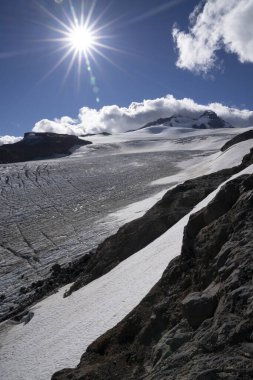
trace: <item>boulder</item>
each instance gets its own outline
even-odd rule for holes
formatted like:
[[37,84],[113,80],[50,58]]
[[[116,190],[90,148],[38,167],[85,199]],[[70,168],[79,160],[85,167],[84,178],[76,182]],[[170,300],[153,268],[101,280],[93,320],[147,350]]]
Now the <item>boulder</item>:
[[204,320],[212,317],[214,313],[217,306],[218,301],[218,297],[219,285],[215,285],[202,292],[195,292],[191,293],[182,301],[183,313],[184,317],[185,317],[192,328],[198,328]]

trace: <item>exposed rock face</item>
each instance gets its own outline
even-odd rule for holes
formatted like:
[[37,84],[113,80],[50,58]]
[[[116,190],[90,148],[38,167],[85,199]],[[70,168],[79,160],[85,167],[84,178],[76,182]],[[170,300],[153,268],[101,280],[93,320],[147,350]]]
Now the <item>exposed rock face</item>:
[[251,131],[247,131],[235,136],[235,137],[230,140],[222,146],[221,151],[225,151],[232,146],[240,142],[245,141],[251,139],[253,139],[253,130],[249,130]]
[[245,175],[227,183],[207,206],[191,216],[188,224],[185,228],[181,255],[170,262],[161,279],[137,307],[121,322],[90,345],[77,368],[62,370],[53,376],[53,380],[77,379],[88,380],[132,380],[137,379],[160,380],[188,379],[192,380],[233,379],[253,379],[253,285],[252,281],[253,271],[252,253],[253,249],[252,233],[253,225],[253,175]]
[[214,112],[210,110],[207,110],[201,115],[199,119],[200,123],[195,124],[194,123],[193,128],[201,129],[210,128],[222,128],[231,127],[233,126],[226,122],[221,118]]
[[183,314],[186,319],[191,327],[196,328],[201,325],[202,322],[207,319],[212,317],[217,306],[218,298],[219,285],[209,287],[204,292],[198,292],[190,293],[182,302],[183,310]]
[[76,136],[52,133],[41,133],[29,132],[24,134],[24,139],[16,143],[12,144],[6,144],[0,147],[0,164],[9,163],[29,161],[37,159],[48,158],[57,154],[63,155],[67,155],[71,154],[70,149],[76,146],[81,146],[89,144],[92,142],[80,139]]

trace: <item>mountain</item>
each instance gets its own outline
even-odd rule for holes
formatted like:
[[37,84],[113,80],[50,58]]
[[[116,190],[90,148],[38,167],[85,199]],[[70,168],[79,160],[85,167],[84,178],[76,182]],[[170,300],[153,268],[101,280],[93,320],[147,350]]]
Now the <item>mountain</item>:
[[246,174],[230,181],[221,188],[213,200],[205,207],[191,216],[184,232],[181,254],[169,263],[161,279],[135,309],[115,327],[107,332],[89,346],[76,369],[66,369],[54,375],[53,380],[81,379],[86,380],[142,380],[159,380],[192,379],[196,380],[229,379],[253,379],[253,345],[252,341],[253,321],[252,276],[253,272],[252,251],[253,246],[251,237],[253,226],[253,174]]
[[70,155],[73,148],[84,145],[91,144],[91,142],[84,140],[80,139],[76,136],[63,134],[49,133],[28,132],[24,134],[24,138],[20,141],[16,143],[11,144],[7,144],[0,146],[0,164],[9,163],[21,162],[34,160],[48,158],[53,158],[57,155]]
[[[88,347],[79,364],[75,369],[65,369],[55,374],[51,380],[81,379],[86,380],[158,380],[191,379],[195,380],[230,379],[253,379],[253,345],[252,341],[253,327],[253,309],[252,286],[253,265],[252,261],[253,197],[253,148],[250,153],[244,157],[241,167],[251,165],[248,171],[242,171],[232,177],[216,190],[213,196],[192,213],[184,229],[181,254],[170,261],[161,278],[139,304],[120,322],[113,328],[106,332]],[[187,181],[175,194],[175,198],[182,190],[177,210],[193,201],[187,194],[191,187],[192,195],[200,193],[205,186],[209,187],[213,182],[210,176],[204,176],[194,181]],[[159,210],[170,208],[172,190],[155,206]],[[179,239],[175,228],[170,239],[166,238],[168,254],[173,248],[173,239]],[[131,237],[133,243],[138,241],[139,229],[135,226],[136,235]],[[227,171],[214,174],[223,176],[227,178]]]
[[[213,151],[207,152],[207,130],[194,132],[190,131],[191,141],[198,149],[201,138],[205,148],[183,156],[183,161],[176,161],[175,151],[160,156],[158,151],[150,156],[145,152],[141,162],[141,153],[131,155],[130,161],[127,154],[102,154],[99,161],[96,152],[75,152],[71,158],[40,163],[2,166],[2,214],[0,251],[4,259],[3,276],[5,289],[0,296],[4,321],[1,325],[0,334],[1,345],[0,350],[2,376],[7,379],[45,380],[58,370],[52,379],[117,380],[157,380],[182,378],[191,379],[251,379],[252,347],[252,301],[251,297],[252,267],[250,256],[252,249],[253,139],[240,135],[224,151],[218,150],[236,129],[211,132]],[[118,231],[109,223],[117,218],[116,214],[93,221],[98,203],[100,213],[110,200],[104,196],[112,191],[114,205],[120,192],[125,197],[125,188],[130,188],[137,182],[140,187],[142,174],[147,177],[157,156],[168,170],[162,175],[171,180],[165,182],[167,190],[140,208],[139,202],[132,205],[133,211],[123,207]],[[109,226],[105,236],[87,253],[86,241],[93,242],[102,233],[98,225]],[[179,131],[177,149],[181,152],[186,134]],[[96,161],[100,168],[99,175],[90,186],[89,179],[95,175]],[[181,171],[174,171],[171,159],[183,166]],[[115,177],[119,177],[121,187],[114,193]],[[155,170],[161,179],[161,170],[156,160]],[[150,176],[143,188],[150,187]],[[122,219],[132,221],[122,226]],[[109,171],[105,165],[109,160]]]
[[[208,110],[201,114],[198,118],[194,118],[186,116],[178,115],[174,115],[170,117],[166,118],[161,118],[155,121],[147,123],[147,124],[137,129],[139,130],[144,129],[148,129],[154,133],[158,130],[157,127],[165,128],[166,127],[177,127],[184,128],[203,129],[207,129],[230,128],[234,128],[231,124],[225,121],[217,115],[214,111]],[[127,132],[133,132],[132,131]]]

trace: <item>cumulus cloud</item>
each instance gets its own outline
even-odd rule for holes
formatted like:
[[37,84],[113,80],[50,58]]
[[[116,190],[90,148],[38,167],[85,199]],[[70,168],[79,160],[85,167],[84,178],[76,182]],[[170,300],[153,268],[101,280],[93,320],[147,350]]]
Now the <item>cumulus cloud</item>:
[[85,107],[80,109],[78,117],[75,119],[65,116],[61,118],[52,120],[44,119],[36,123],[33,129],[36,132],[50,132],[79,135],[79,136],[88,133],[96,133],[103,132],[116,133],[138,128],[151,121],[157,120],[158,118],[169,117],[175,114],[180,114],[186,116],[198,117],[204,111],[208,109],[212,110],[231,124],[238,127],[253,126],[253,111],[245,109],[243,110],[228,107],[219,103],[212,103],[205,105],[199,104],[188,98],[176,99],[172,94],[165,97],[147,100],[138,103],[136,102],[131,103],[129,107],[120,107],[116,105],[105,106],[98,110]]
[[180,31],[176,25],[173,29],[172,34],[178,50],[179,56],[177,62],[177,67],[201,73],[206,73],[211,69],[219,65],[218,59],[216,54],[218,50],[223,49],[227,52],[236,54],[240,62],[244,63],[247,62],[253,63],[253,0],[208,0],[204,3],[200,3],[194,10],[189,18],[190,24],[188,32]]
[[6,144],[10,144],[15,143],[23,139],[21,138],[23,137],[18,137],[6,135],[4,136],[0,136],[0,146]]

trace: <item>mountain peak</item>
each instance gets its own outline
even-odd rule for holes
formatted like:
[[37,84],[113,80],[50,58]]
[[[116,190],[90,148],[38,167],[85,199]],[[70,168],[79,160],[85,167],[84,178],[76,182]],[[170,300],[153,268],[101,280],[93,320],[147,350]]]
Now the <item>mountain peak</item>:
[[[234,128],[231,124],[227,122],[220,117],[213,111],[208,109],[203,112],[200,116],[196,117],[190,116],[186,116],[179,114],[175,114],[169,117],[165,118],[160,118],[152,122],[150,122],[137,129],[148,129],[152,133],[156,133],[153,128],[160,127],[166,128],[169,127],[192,128],[195,129],[203,129],[230,128]],[[127,131],[130,132],[132,131]]]

